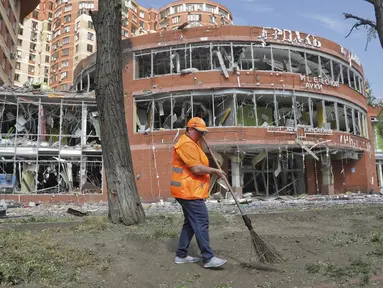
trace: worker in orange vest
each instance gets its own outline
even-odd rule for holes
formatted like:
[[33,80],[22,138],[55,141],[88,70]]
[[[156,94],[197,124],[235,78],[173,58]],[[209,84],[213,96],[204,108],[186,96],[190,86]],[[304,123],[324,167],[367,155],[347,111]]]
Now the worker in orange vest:
[[196,236],[197,243],[201,252],[205,268],[214,268],[219,267],[226,263],[226,260],[215,257],[210,246],[209,231],[209,218],[205,200],[208,196],[210,180],[210,174],[215,174],[221,178],[226,175],[222,170],[209,167],[209,162],[208,158],[202,149],[199,143],[204,134],[208,132],[204,120],[198,117],[194,117],[188,121],[185,134],[181,136],[174,149],[173,168],[171,183],[171,194],[182,207],[184,218],[184,222],[180,236],[178,248],[176,254],[175,263],[178,264],[199,262],[200,258],[194,257],[188,255],[188,250],[192,237]]

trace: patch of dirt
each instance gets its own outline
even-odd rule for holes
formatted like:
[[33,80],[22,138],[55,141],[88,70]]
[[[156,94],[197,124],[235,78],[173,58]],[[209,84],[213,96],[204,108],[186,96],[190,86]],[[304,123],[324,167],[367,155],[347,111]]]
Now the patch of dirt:
[[[200,288],[216,288],[231,287],[235,288],[270,287],[280,288],[301,287],[359,287],[361,282],[366,287],[383,287],[383,241],[383,206],[369,206],[349,209],[318,210],[310,211],[250,215],[256,232],[265,240],[271,243],[286,258],[286,262],[276,265],[257,264],[251,249],[249,234],[240,216],[223,216],[216,214],[211,214],[211,246],[218,257],[226,258],[228,262],[221,270],[207,270],[202,267],[202,263],[174,265],[174,256],[183,219],[181,215],[150,217],[146,224],[136,227],[116,226],[103,222],[72,223],[69,227],[59,223],[50,224],[38,223],[29,228],[26,223],[17,225],[22,231],[32,229],[34,234],[52,232],[50,237],[58,245],[74,247],[75,251],[92,251],[93,265],[79,266],[75,279],[68,278],[65,283],[51,283],[52,287],[91,287]],[[31,280],[32,284],[17,287],[47,287],[46,281],[41,285],[40,279]],[[189,254],[199,255],[197,245],[193,239]],[[0,233],[11,228],[3,225],[0,229]]]

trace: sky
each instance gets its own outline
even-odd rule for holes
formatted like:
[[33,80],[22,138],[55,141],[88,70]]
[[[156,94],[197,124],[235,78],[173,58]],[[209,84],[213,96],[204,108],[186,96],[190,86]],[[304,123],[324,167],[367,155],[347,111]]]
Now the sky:
[[[378,98],[383,98],[383,71],[379,70],[383,63],[383,50],[377,38],[372,40],[369,44],[366,52],[365,50],[367,35],[365,28],[356,29],[348,38],[345,38],[354,23],[354,20],[344,20],[343,12],[349,13],[375,21],[375,13],[372,5],[363,0],[323,0],[319,1],[307,0],[214,0],[217,2],[224,5],[232,12],[235,25],[241,25],[273,27],[283,29],[294,30],[307,33],[329,39],[343,46],[357,55],[360,59],[364,68],[365,78],[370,82],[373,93]],[[159,8],[172,2],[171,0],[139,0],[140,5],[147,7]],[[302,3],[311,3],[305,5]]]

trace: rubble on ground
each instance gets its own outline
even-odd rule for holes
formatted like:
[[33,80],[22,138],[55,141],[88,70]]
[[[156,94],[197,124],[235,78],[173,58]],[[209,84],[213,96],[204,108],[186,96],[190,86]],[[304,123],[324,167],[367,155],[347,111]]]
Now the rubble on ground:
[[[294,209],[300,210],[321,209],[331,208],[335,206],[340,207],[345,207],[358,205],[383,204],[383,193],[375,194],[345,193],[347,194],[329,196],[317,195],[307,195],[303,194],[296,197],[290,196],[261,197],[252,197],[248,193],[246,198],[240,199],[241,207],[245,213],[269,213],[275,211]],[[59,218],[63,217],[76,218],[77,216],[67,213],[68,209],[74,209],[87,215],[106,216],[108,212],[108,204],[104,202],[79,204],[77,203],[37,203],[31,202],[27,204],[23,204],[8,200],[0,200],[0,207],[6,208],[6,218],[21,217],[48,217]],[[162,214],[182,213],[182,211],[179,205],[171,198],[166,201],[160,201],[156,203],[143,203],[146,215],[151,216]],[[226,199],[217,200],[212,198],[206,202],[209,211],[227,214],[237,214],[239,212],[235,205],[234,200]]]

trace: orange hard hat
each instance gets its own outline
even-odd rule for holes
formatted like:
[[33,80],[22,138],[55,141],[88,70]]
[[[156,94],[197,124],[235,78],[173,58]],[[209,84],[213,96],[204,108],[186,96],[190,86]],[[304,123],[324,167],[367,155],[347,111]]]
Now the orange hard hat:
[[196,117],[192,118],[188,121],[187,126],[189,128],[193,128],[197,130],[197,131],[204,132],[210,132],[207,129],[205,121],[201,118],[199,117]]

